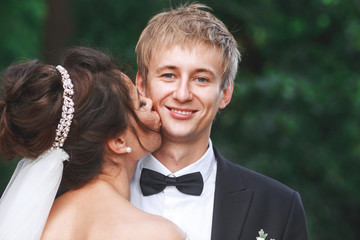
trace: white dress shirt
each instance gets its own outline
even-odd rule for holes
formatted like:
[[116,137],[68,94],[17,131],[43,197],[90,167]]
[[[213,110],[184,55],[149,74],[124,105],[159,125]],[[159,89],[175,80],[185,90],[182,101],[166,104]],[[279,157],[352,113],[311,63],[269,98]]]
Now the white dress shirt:
[[[130,187],[131,197],[131,203],[140,209],[153,214],[162,216],[170,220],[179,226],[187,235],[190,240],[210,240],[211,236],[213,209],[216,176],[217,164],[215,158],[211,140],[209,138],[209,147],[205,154],[196,162],[174,173],[170,171],[163,165],[151,154],[140,160],[135,171],[133,179]],[[204,181],[204,186],[202,194],[198,196],[187,195],[178,191],[175,186],[167,186],[162,192],[152,195],[146,197],[142,194],[139,183],[142,168],[147,168],[158,172],[167,176],[178,177],[187,174],[200,171]]]

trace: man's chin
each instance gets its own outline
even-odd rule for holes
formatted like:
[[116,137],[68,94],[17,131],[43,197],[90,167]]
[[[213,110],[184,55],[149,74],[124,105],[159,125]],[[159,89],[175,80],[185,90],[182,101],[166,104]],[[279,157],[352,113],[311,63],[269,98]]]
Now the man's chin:
[[167,131],[162,129],[162,133],[161,133],[163,141],[170,141],[179,143],[184,142],[189,142],[192,138],[193,135],[189,134],[188,132],[182,131]]

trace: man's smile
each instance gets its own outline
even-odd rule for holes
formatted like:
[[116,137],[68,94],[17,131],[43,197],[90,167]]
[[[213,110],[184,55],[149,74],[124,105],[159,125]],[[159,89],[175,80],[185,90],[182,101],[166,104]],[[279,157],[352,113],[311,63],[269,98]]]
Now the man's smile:
[[185,115],[189,115],[195,112],[196,111],[187,111],[183,110],[182,112],[182,110],[172,109],[170,110],[173,111],[173,112]]

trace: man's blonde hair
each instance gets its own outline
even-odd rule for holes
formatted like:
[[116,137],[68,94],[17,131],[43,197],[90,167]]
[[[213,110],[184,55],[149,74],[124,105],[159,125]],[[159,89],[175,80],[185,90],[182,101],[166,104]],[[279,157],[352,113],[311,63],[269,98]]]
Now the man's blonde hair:
[[148,69],[151,58],[154,54],[165,48],[177,45],[190,47],[196,44],[206,44],[220,50],[223,54],[222,65],[223,65],[222,80],[222,89],[227,87],[230,83],[234,81],[240,57],[236,42],[233,36],[228,30],[224,24],[212,14],[202,9],[210,9],[206,5],[198,4],[193,4],[186,6],[182,6],[176,9],[172,9],[166,12],[162,12],[154,16],[143,31],[140,37],[136,47],[138,70],[146,84],[147,79]]

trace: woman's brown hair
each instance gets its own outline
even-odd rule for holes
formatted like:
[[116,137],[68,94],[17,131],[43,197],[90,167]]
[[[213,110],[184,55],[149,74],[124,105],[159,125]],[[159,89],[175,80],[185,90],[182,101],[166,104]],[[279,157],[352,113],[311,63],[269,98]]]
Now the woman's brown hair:
[[[115,137],[123,132],[130,124],[129,113],[133,115],[138,122],[132,106],[132,101],[126,84],[118,67],[112,63],[111,59],[103,53],[89,48],[77,47],[66,51],[61,64],[68,72],[74,86],[74,94],[73,98],[75,111],[73,120],[68,137],[63,148],[70,155],[70,160],[64,165],[63,184],[70,189],[76,189],[90,181],[101,172],[104,155],[104,147],[107,140]],[[17,156],[32,158],[36,158],[51,147],[55,138],[55,130],[59,121],[61,113],[63,88],[61,76],[54,66],[41,63],[35,60],[9,67],[3,74],[2,85],[2,93],[0,101],[0,155],[7,159],[11,159]]]

